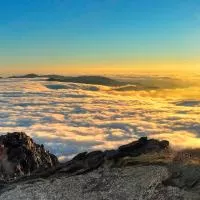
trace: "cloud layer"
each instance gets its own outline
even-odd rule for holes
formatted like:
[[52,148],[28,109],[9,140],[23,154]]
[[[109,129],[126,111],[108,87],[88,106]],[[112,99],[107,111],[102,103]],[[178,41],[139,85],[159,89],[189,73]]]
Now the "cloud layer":
[[52,83],[44,80],[30,79],[1,79],[0,84],[0,134],[16,131],[24,131],[32,137],[38,142],[44,144],[50,151],[54,153],[62,159],[81,151],[106,148],[113,148],[119,145],[132,141],[139,137],[144,136],[171,140],[172,144],[178,147],[200,147],[200,99],[198,95],[198,87],[183,89],[174,88],[174,89],[132,91],[116,91],[111,88],[102,86],[94,86],[82,84],[70,83]]

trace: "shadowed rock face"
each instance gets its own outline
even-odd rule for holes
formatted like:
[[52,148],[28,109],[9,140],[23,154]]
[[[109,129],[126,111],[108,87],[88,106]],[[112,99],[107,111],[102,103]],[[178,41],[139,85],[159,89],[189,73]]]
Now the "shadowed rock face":
[[59,163],[57,157],[45,150],[43,145],[39,145],[33,142],[33,140],[28,136],[24,133],[20,132],[15,132],[13,133],[9,133],[5,135],[0,136],[0,158],[1,172],[3,175],[7,175],[11,176],[16,175],[22,175],[29,174],[37,170],[46,168],[50,168],[55,166]]

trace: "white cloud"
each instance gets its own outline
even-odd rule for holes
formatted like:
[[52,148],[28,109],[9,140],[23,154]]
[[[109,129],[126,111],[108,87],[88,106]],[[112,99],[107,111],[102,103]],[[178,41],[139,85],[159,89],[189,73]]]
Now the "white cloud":
[[[0,133],[4,134],[8,132],[19,131],[23,131],[32,136],[38,142],[42,143],[51,151],[60,157],[61,160],[78,152],[82,151],[105,148],[114,148],[120,144],[124,144],[142,136],[149,136],[158,138],[171,139],[173,144],[180,139],[180,147],[182,139],[181,135],[189,138],[188,142],[184,139],[184,146],[192,146],[195,141],[199,141],[195,147],[199,145],[200,129],[200,107],[195,103],[195,105],[188,103],[188,97],[195,102],[200,99],[197,95],[197,90],[170,89],[165,90],[120,92],[112,91],[111,88],[100,86],[93,86],[82,84],[66,83],[53,84],[47,81],[19,80],[9,80],[1,79],[0,84]],[[183,102],[180,107],[179,102]]]

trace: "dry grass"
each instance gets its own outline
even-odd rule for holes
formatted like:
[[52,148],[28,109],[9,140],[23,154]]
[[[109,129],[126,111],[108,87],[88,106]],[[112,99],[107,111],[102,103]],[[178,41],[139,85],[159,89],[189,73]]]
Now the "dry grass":
[[179,163],[185,165],[191,164],[194,165],[199,165],[200,167],[200,149],[184,149],[186,150],[178,151],[173,151],[173,150],[156,153],[153,153],[143,154],[139,156],[135,157],[125,157],[118,160],[117,165],[119,166],[123,166],[139,164],[168,164]]
[[200,165],[200,148],[196,149],[187,149],[177,152],[176,155],[173,160],[175,162],[183,162],[185,164],[191,164]]

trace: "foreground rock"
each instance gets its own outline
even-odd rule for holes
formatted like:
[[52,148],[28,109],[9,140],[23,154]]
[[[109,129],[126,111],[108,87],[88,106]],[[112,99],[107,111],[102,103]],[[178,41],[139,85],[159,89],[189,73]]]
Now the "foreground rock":
[[36,179],[14,184],[10,186],[5,190],[4,190],[0,196],[0,200],[14,200],[12,199],[21,200],[53,200],[57,199],[60,200],[64,199],[69,200],[199,200],[199,194],[197,189],[196,191],[183,189],[176,186],[168,185],[163,184],[163,181],[167,179],[171,174],[166,166],[151,165],[147,166],[143,165],[135,165],[133,166],[118,168],[108,168],[104,166],[86,174],[71,176],[64,175],[56,177],[56,176],[46,179]]
[[[149,200],[200,200],[200,150],[194,150],[182,152],[175,152],[170,149],[168,141],[160,141],[151,139],[143,138],[126,145],[124,145],[115,150],[87,152],[80,153],[71,160],[65,163],[59,164],[55,156],[45,151],[43,146],[37,145],[27,136],[23,133],[13,133],[2,137],[7,139],[2,140],[7,150],[11,149],[15,152],[13,148],[24,146],[28,149],[31,149],[34,154],[30,160],[36,160],[40,167],[36,170],[32,170],[28,167],[30,174],[29,176],[19,176],[14,180],[5,181],[0,183],[0,200],[6,200],[45,199],[52,200],[56,199],[85,200]],[[15,163],[20,163],[22,156],[17,157],[18,153],[14,159],[9,159],[15,164],[14,160],[19,160]],[[39,160],[34,158],[38,156]],[[8,144],[4,141],[9,141]],[[29,161],[29,159],[24,160]]]

